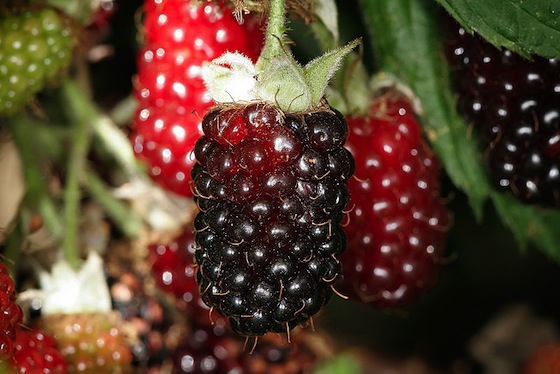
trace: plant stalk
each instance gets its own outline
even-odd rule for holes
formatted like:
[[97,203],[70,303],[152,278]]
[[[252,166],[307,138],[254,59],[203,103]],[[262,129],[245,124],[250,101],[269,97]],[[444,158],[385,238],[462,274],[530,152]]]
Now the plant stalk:
[[132,213],[126,204],[114,197],[101,179],[92,170],[86,170],[85,174],[88,190],[95,199],[105,210],[108,215],[124,233],[126,235],[131,238],[137,238],[142,228],[142,222],[140,218]]
[[73,81],[69,80],[62,87],[65,100],[69,103],[68,114],[74,126],[74,131],[73,142],[70,149],[67,167],[67,175],[64,192],[64,212],[65,234],[63,240],[62,246],[65,259],[75,269],[79,268],[80,260],[78,253],[78,239],[81,195],[80,181],[83,176],[87,156],[91,142],[90,120],[91,116],[91,112],[87,104],[88,100],[80,91],[78,87]]
[[256,63],[256,67],[258,72],[266,71],[272,60],[283,52],[282,39],[283,41],[285,18],[285,0],[271,0],[269,5],[271,5],[267,27],[265,35],[265,43],[259,58]]

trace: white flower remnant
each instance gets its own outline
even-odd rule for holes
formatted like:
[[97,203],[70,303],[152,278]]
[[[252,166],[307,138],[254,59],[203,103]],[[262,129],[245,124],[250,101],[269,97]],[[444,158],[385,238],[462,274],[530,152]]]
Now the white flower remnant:
[[243,101],[252,101],[256,99],[257,75],[257,71],[252,61],[247,57],[240,53],[226,52],[221,56],[204,65],[202,69],[202,76],[208,91],[215,102],[219,103],[223,103]]
[[54,264],[50,273],[43,270],[39,272],[39,280],[44,296],[42,312],[46,315],[51,315],[57,313],[71,314],[75,313],[108,312],[111,310],[111,299],[104,272],[102,258],[95,252],[91,252],[86,261],[77,272],[64,259],[59,261]]

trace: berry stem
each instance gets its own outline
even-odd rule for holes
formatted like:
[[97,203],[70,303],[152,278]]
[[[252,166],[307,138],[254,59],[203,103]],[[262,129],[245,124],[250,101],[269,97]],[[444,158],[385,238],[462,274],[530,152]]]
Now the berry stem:
[[137,238],[142,227],[142,220],[137,216],[132,214],[129,208],[119,200],[114,197],[104,183],[95,172],[86,169],[85,176],[88,190],[99,204],[101,204],[105,210],[107,214],[126,235],[131,238]]
[[285,0],[271,0],[270,5],[270,10],[268,22],[265,35],[265,43],[259,58],[256,63],[257,71],[267,71],[274,59],[283,53],[283,41],[285,17]]
[[130,142],[116,124],[107,116],[98,112],[96,108],[94,108],[90,102],[85,102],[92,114],[91,121],[91,125],[96,137],[101,140],[104,146],[121,166],[128,176],[141,175],[145,174],[134,154]]
[[67,166],[67,175],[64,193],[64,213],[65,233],[62,245],[64,256],[72,268],[77,269],[79,265],[80,261],[78,254],[78,223],[80,212],[80,203],[81,197],[80,180],[82,179],[85,168],[85,163],[91,140],[90,122],[91,112],[87,104],[87,99],[80,94],[80,90],[76,84],[69,79],[62,87],[63,94],[66,101],[69,104],[68,113],[74,125],[74,131],[73,142],[69,154],[69,158]]

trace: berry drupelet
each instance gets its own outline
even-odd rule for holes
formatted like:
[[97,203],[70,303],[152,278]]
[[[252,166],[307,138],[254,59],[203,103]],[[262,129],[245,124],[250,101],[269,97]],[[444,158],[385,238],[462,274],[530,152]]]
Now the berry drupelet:
[[233,329],[241,335],[259,336],[271,331],[284,332],[307,321],[328,301],[331,290],[341,271],[338,257],[346,249],[346,237],[341,225],[343,210],[350,198],[346,182],[354,172],[353,156],[343,147],[347,134],[346,120],[336,111],[327,106],[305,113],[286,113],[272,105],[259,102],[248,104],[231,104],[211,110],[203,119],[204,135],[197,142],[194,150],[197,162],[192,171],[195,198],[201,210],[195,219],[197,276],[203,300],[228,318]]

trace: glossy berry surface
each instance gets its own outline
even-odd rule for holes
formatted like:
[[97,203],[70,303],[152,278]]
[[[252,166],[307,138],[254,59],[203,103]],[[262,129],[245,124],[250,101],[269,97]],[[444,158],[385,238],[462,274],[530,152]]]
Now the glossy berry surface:
[[0,13],[0,73],[0,116],[10,116],[19,110],[32,99],[35,94],[58,77],[62,70],[70,64],[73,44],[72,31],[63,18],[58,12],[50,8],[28,9],[14,14],[6,12]]
[[435,155],[423,139],[419,125],[408,102],[396,97],[382,96],[372,103],[367,116],[348,117],[349,134],[347,146],[356,159],[356,176],[348,181],[351,197],[348,207],[348,220],[345,229],[348,239],[348,249],[342,257],[343,277],[341,291],[351,297],[362,302],[385,308],[402,307],[412,302],[432,287],[437,280],[449,218],[447,210],[440,197],[439,173],[440,167]]
[[67,365],[62,355],[58,350],[56,343],[53,337],[37,329],[29,329],[25,327],[20,327],[17,332],[17,338],[15,342],[15,349],[12,361],[12,367],[17,374],[32,373],[57,374],[67,374]]
[[471,35],[454,22],[449,22],[446,49],[446,53],[452,68],[453,81],[458,94],[458,109],[480,135],[480,142],[493,184],[497,189],[511,193],[524,202],[560,207],[560,61],[533,56],[531,60],[522,57],[506,49],[499,50],[476,35]]
[[138,71],[134,87],[139,106],[133,121],[133,132],[131,138],[136,156],[147,164],[149,173],[155,181],[170,191],[183,196],[192,196],[190,185],[190,172],[195,161],[192,152],[195,142],[202,133],[200,125],[203,114],[213,103],[207,92],[201,77],[202,64],[219,56],[226,51],[238,50],[256,61],[262,43],[262,32],[255,16],[247,16],[241,26],[237,21],[228,7],[222,3],[181,0],[158,1],[149,0],[145,1],[144,44],[138,55],[137,63]]
[[210,111],[203,120],[204,136],[199,139],[194,150],[197,162],[192,171],[196,200],[201,210],[195,220],[197,279],[204,302],[229,318],[232,328],[241,335],[258,336],[270,331],[285,332],[315,315],[327,301],[340,272],[339,257],[346,247],[346,237],[340,224],[349,196],[346,182],[353,174],[355,164],[351,155],[343,146],[347,132],[347,125],[340,113],[329,109],[302,114],[286,114],[267,104],[256,103],[245,106],[238,105]]
[[23,315],[22,310],[16,302],[17,295],[14,282],[13,281],[6,266],[0,261],[0,347],[0,361],[8,358],[12,356],[14,349],[14,344],[18,327],[22,322]]

